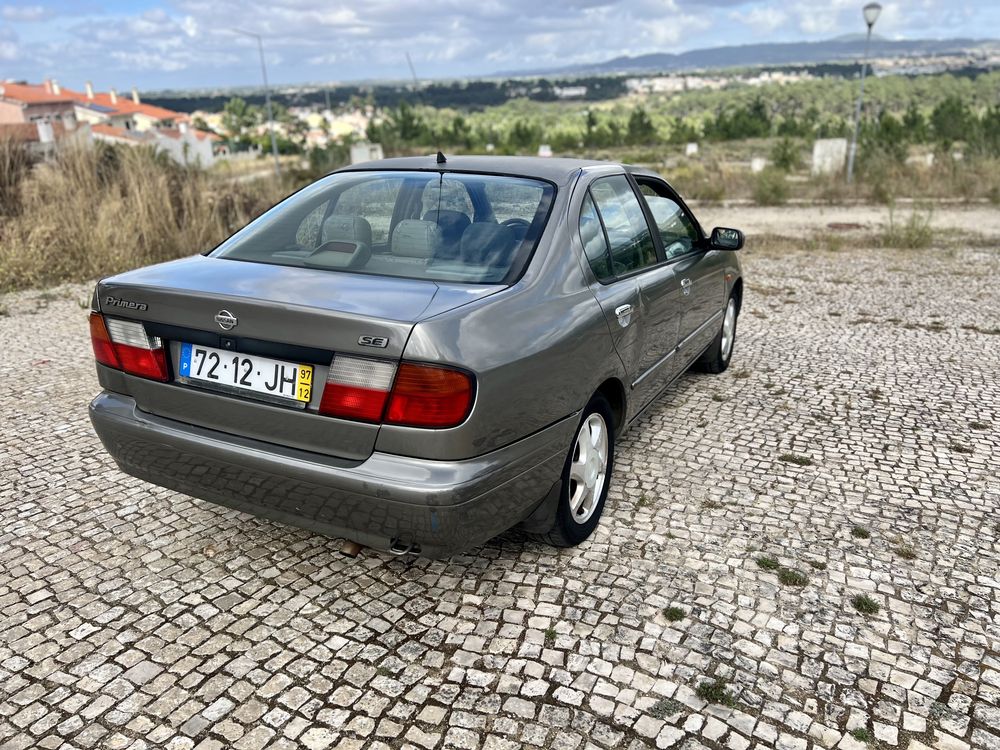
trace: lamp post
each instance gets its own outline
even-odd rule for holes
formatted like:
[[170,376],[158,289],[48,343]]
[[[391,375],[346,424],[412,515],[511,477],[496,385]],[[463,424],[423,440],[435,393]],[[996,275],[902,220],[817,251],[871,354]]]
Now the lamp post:
[[847,180],[848,184],[852,183],[854,167],[860,123],[864,90],[865,77],[868,61],[872,29],[882,9],[880,4],[873,2],[863,6],[863,16],[867,26],[867,32],[865,50],[860,80],[860,88],[855,110],[854,125],[853,133],[848,155],[847,174]]
[[262,72],[265,94],[265,99],[271,147],[273,157],[276,176],[280,177],[280,166],[273,122],[272,108],[262,40],[262,35],[238,29],[233,29],[233,32],[256,39],[258,48]]

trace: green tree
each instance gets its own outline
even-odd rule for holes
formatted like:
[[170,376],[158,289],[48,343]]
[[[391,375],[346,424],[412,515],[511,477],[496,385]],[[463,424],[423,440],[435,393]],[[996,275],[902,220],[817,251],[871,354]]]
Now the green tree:
[[965,101],[955,96],[949,96],[938,104],[934,109],[931,115],[930,120],[935,140],[944,148],[949,148],[954,142],[967,140],[972,133],[974,118]]
[[223,106],[222,121],[222,126],[228,136],[235,140],[241,140],[247,131],[262,121],[260,110],[239,97],[233,97]]
[[632,111],[627,124],[626,141],[629,145],[643,145],[655,143],[657,139],[657,134],[655,126],[647,113],[641,106]]

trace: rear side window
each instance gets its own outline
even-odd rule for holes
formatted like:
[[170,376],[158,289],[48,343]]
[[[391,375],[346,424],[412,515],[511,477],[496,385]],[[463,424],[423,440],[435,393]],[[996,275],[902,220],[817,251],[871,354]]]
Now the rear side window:
[[585,197],[583,202],[580,219],[580,233],[587,259],[592,269],[599,280],[605,281],[612,277],[611,262],[609,250],[606,238],[592,198],[589,193]]
[[328,176],[280,203],[218,247],[211,256],[253,262],[418,279],[475,283],[503,283],[520,276],[542,233],[556,191],[549,183],[527,178],[472,174],[425,172],[345,172]]
[[616,175],[596,180],[591,187],[591,193],[606,230],[610,248],[611,269],[614,276],[624,275],[659,262],[650,231],[638,199],[625,175]]

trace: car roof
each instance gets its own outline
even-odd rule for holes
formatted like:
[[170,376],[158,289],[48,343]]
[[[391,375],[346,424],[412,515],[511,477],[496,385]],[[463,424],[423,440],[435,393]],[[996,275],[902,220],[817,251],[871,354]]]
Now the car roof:
[[615,166],[626,169],[623,165],[614,162],[571,158],[510,156],[446,156],[445,164],[438,164],[436,154],[426,156],[391,158],[361,163],[345,167],[337,172],[384,170],[446,171],[510,175],[542,179],[559,184],[565,184],[583,168],[597,166]]

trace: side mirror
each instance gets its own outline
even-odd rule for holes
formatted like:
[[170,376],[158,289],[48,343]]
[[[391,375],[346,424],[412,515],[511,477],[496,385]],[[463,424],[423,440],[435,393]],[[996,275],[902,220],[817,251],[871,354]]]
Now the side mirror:
[[710,239],[710,244],[713,249],[732,251],[740,250],[744,246],[745,240],[745,236],[741,230],[729,228],[715,227],[712,231]]

